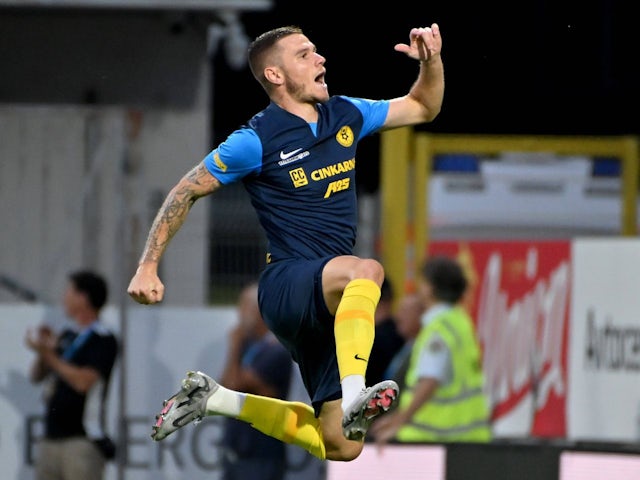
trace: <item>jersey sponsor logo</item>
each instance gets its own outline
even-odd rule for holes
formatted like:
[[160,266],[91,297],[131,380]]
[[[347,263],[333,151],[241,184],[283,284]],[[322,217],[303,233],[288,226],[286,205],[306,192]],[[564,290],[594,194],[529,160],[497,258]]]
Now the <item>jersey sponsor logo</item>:
[[294,187],[297,188],[307,185],[309,182],[307,176],[302,168],[296,168],[298,169],[290,170],[289,173],[290,177],[292,180]]
[[227,166],[224,162],[221,161],[218,151],[214,155],[214,161],[215,163],[222,172],[226,172],[228,167]]
[[336,135],[336,139],[340,145],[345,147],[349,147],[353,144],[354,140],[354,136],[353,132],[349,126],[342,126]]
[[[337,175],[346,173],[355,169],[355,159],[348,160],[315,170],[310,175],[311,179],[316,182]],[[303,187],[309,184],[309,180],[304,170],[300,167],[289,171],[289,174],[295,188]],[[324,198],[328,198],[333,193],[348,189],[350,185],[350,179],[347,177],[329,183],[325,193]],[[304,152],[300,155],[308,154],[308,152]]]
[[355,169],[355,159],[351,159],[319,169],[313,171],[310,176],[314,181],[318,181],[327,178],[350,171]]
[[351,178],[348,177],[330,182],[325,193],[324,198],[328,198],[331,194],[348,189],[350,185],[350,179]]
[[280,156],[281,160],[286,160],[288,159],[303,149],[301,148],[299,148],[290,152],[286,153],[283,151],[280,152]]

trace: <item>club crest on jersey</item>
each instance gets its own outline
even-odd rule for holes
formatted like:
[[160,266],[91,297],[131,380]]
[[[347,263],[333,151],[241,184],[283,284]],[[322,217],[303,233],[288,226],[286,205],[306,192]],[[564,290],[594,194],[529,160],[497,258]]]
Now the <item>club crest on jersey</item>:
[[298,169],[290,170],[289,173],[290,177],[292,180],[294,187],[297,188],[307,185],[309,182],[307,176],[302,168],[296,168]]
[[349,147],[353,144],[354,140],[354,136],[353,132],[349,126],[342,126],[336,135],[336,139],[341,146],[345,147]]

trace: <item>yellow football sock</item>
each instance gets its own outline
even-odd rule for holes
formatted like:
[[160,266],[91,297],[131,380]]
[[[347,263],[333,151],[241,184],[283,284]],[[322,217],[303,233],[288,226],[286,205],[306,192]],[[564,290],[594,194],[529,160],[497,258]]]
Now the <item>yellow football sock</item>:
[[285,401],[269,397],[247,394],[244,404],[237,418],[250,424],[258,430],[267,435],[287,443],[302,447],[316,457],[322,460],[326,459],[326,450],[320,430],[320,424],[315,415],[312,407],[301,402]]
[[336,312],[334,331],[339,372],[341,382],[347,375],[358,375],[365,376],[370,352],[373,345],[375,332],[374,319],[374,313],[380,298],[380,288],[374,281],[367,279],[355,279],[348,283],[344,290],[343,295]]

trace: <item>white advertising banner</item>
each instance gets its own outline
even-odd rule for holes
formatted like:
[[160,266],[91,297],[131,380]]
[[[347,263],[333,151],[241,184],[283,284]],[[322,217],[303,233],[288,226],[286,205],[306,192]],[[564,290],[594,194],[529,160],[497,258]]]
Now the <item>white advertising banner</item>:
[[373,444],[365,444],[363,451],[358,458],[350,462],[329,462],[327,466],[327,480],[351,480],[356,479],[379,480],[386,480],[390,477],[405,480],[446,480],[446,447],[441,445],[433,445],[391,444],[380,447]]
[[573,242],[573,288],[570,328],[569,388],[568,397],[568,438],[574,440],[590,440],[620,442],[632,442],[640,440],[638,426],[640,410],[640,240],[632,238],[588,239],[578,239]]
[[604,479],[619,480],[638,480],[640,473],[640,458],[636,455],[605,453],[577,452],[563,452],[560,457],[559,474],[559,480],[600,480]]

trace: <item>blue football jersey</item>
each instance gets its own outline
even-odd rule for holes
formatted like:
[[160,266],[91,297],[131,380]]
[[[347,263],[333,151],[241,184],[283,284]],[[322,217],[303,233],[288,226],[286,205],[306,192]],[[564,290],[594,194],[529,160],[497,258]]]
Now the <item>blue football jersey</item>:
[[273,103],[256,115],[244,126],[234,132],[204,159],[206,167],[223,185],[242,180],[268,239],[267,262],[295,258],[314,259],[327,256],[352,254],[357,232],[356,165],[356,147],[360,139],[379,130],[385,121],[389,104],[385,99],[376,101],[335,95],[325,103],[318,105],[318,124],[310,124]]

